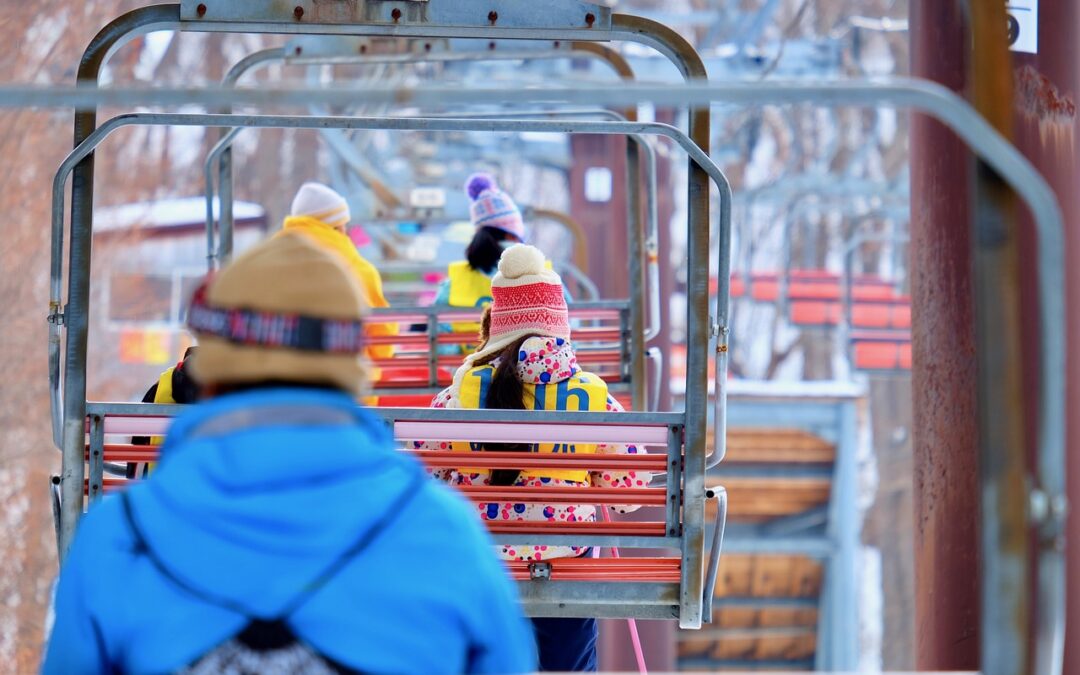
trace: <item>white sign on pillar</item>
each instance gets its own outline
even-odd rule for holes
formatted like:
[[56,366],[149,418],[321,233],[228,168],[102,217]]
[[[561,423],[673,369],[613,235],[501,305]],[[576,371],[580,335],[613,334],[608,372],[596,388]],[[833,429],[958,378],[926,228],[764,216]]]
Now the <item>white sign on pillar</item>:
[[1012,51],[1035,54],[1038,50],[1038,0],[1009,0],[1005,3],[1008,17],[1008,34],[1009,44]]

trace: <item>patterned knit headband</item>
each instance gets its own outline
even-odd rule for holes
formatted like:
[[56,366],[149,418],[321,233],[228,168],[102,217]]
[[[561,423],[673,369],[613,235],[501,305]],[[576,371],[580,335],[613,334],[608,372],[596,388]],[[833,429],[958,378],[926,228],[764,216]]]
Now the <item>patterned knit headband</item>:
[[206,296],[207,286],[205,282],[195,293],[188,312],[187,325],[194,332],[219,338],[235,344],[292,349],[300,351],[336,354],[359,354],[364,348],[363,322],[352,320],[333,320],[294,314],[283,314],[236,308],[229,309],[210,306]]

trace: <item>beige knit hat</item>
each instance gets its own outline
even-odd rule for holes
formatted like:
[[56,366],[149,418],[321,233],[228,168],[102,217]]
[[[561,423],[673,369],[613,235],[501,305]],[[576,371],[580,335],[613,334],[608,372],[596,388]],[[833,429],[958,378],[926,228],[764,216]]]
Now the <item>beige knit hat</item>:
[[202,385],[256,383],[262,380],[331,385],[358,396],[367,385],[367,368],[361,356],[363,348],[362,318],[368,312],[363,292],[354,276],[339,259],[300,234],[287,233],[262,242],[239,257],[210,280],[193,298],[188,318],[189,326],[199,339],[199,354],[192,366],[192,375]]
[[290,215],[294,217],[310,217],[321,221],[340,231],[345,231],[351,219],[351,215],[347,201],[336,191],[322,183],[308,182],[302,185],[293,199],[290,210]]

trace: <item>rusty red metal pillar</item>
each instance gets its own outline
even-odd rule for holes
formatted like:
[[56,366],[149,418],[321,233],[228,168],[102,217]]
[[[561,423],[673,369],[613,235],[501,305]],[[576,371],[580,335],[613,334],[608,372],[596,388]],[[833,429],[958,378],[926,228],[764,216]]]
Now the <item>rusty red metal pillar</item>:
[[[625,254],[628,244],[626,190],[626,138],[618,136],[584,135],[579,134],[570,136],[572,162],[569,173],[571,190],[570,215],[581,224],[588,237],[588,260],[590,276],[597,285],[603,298],[626,298],[629,291]],[[601,184],[600,188],[586,189],[590,175],[592,180]],[[605,172],[610,181],[608,190],[603,190]]]
[[[971,258],[967,238],[972,192],[971,164],[957,142],[939,126],[921,118],[913,125],[912,149],[914,350],[916,495],[917,665],[920,669],[979,668],[978,590],[973,572],[978,569],[975,518],[979,508],[973,390],[964,385],[975,382],[971,322]],[[999,69],[1011,79],[1012,94],[997,98],[1011,115],[1015,143],[1049,181],[1062,205],[1066,223],[1066,304],[1070,308],[1066,326],[1070,345],[1080,338],[1080,290],[1080,192],[1077,187],[1076,95],[1080,84],[1080,66],[1074,45],[1080,23],[1080,0],[1039,0],[1036,53],[1013,52],[1011,63]],[[981,65],[970,61],[971,35],[961,3],[915,0],[911,8],[913,74],[941,82],[965,95],[975,88],[967,74]],[[1036,278],[1036,240],[1029,214],[1022,211],[1018,233],[1022,383],[1026,445],[1035,448],[1038,396],[1039,323]],[[1070,359],[1068,366],[1068,445],[1070,457],[1069,494],[1072,503],[1080,503],[1080,466],[1075,459],[1080,451],[1080,359]],[[1080,671],[1080,553],[1076,544],[1069,549],[1070,589],[1060,589],[1070,599],[1065,673]],[[1071,541],[1080,540],[1080,519],[1070,519]],[[983,68],[983,78],[998,75]],[[996,102],[987,110],[1002,113]]]
[[[1061,205],[1066,225],[1066,320],[1067,344],[1074,345],[1080,341],[1080,200],[1078,156],[1077,96],[1080,91],[1080,53],[1075,49],[1080,33],[1080,0],[1041,0],[1038,4],[1038,37],[1036,53],[1013,52],[1015,143],[1050,183]],[[1067,531],[1069,580],[1065,591],[1068,602],[1065,644],[1065,673],[1080,673],[1080,522],[1075,505],[1080,503],[1080,359],[1070,358],[1067,363],[1067,410],[1068,496],[1073,508]],[[1037,402],[1038,312],[1036,277],[1036,241],[1030,216],[1024,212],[1021,233],[1021,319],[1026,328],[1023,347],[1026,356],[1024,388],[1029,420],[1034,422]],[[1034,427],[1029,423],[1028,437],[1035,438]]]
[[[979,498],[977,440],[976,368],[971,243],[972,159],[963,144],[946,128],[924,116],[913,116],[911,146],[911,285],[913,313],[913,424],[915,535],[916,668],[920,670],[978,670],[980,602],[978,540]],[[966,90],[969,53],[962,3],[933,0],[913,0],[910,11],[912,74],[934,80],[962,94]]]

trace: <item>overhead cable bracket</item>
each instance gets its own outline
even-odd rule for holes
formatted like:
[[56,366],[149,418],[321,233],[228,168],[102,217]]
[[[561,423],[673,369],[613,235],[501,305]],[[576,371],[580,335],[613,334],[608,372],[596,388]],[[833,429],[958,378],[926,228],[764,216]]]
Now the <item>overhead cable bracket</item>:
[[[483,33],[463,32],[459,37],[478,37],[491,35],[493,31],[558,31],[605,32],[611,30],[611,8],[581,0],[545,0],[541,2],[524,2],[520,0],[294,0],[290,2],[274,0],[181,0],[181,20],[185,22],[265,25],[278,24],[284,32],[305,32],[296,28],[302,25],[347,26],[380,26],[392,29],[407,29],[411,27],[477,29]],[[514,36],[547,39],[549,35],[543,33],[533,36]],[[401,30],[401,35],[412,31]]]

